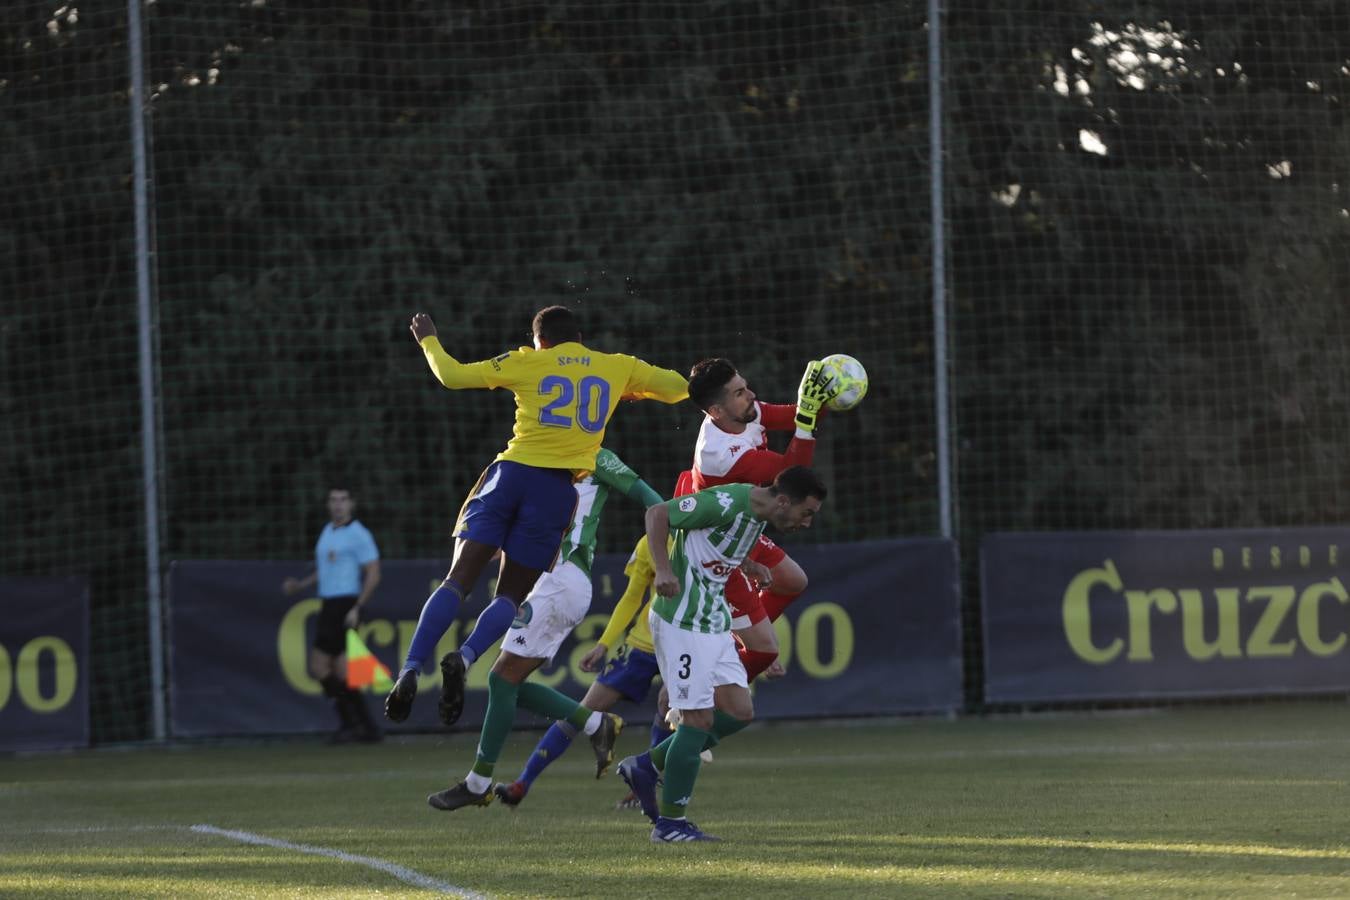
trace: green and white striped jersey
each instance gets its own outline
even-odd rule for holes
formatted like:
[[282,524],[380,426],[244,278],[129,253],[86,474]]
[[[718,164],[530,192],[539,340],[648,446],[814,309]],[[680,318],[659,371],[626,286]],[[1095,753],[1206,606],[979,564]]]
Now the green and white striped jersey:
[[701,633],[720,633],[729,631],[732,614],[725,597],[725,583],[754,546],[767,524],[752,513],[750,500],[751,484],[726,484],[666,502],[673,539],[670,556],[673,571],[681,586],[675,597],[656,596],[652,608],[659,616],[677,627]]
[[603,448],[597,454],[594,471],[574,486],[579,496],[571,527],[562,539],[558,560],[571,562],[588,575],[592,568],[597,532],[601,515],[611,488],[626,494],[639,479],[637,473],[629,467],[613,452]]

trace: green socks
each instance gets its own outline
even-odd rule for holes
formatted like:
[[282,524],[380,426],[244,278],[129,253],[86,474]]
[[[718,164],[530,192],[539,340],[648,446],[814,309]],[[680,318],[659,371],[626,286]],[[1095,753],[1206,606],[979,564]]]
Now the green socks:
[[[711,736],[709,732],[681,724],[672,737],[660,746],[666,748],[663,773],[664,783],[659,805],[661,816],[673,818],[684,817],[701,764],[700,753]],[[656,749],[651,754],[656,763]]]
[[[707,735],[707,742],[700,750],[713,748],[724,738],[731,736],[747,727],[749,723],[719,710],[715,710],[712,732],[700,732]],[[673,733],[669,738],[649,750],[652,761],[658,770],[664,770],[669,749],[674,737]]]
[[519,687],[519,701],[523,707],[545,718],[566,722],[579,732],[583,730],[592,711],[572,699],[550,687],[527,681]]
[[492,775],[495,764],[514,724],[518,696],[523,686],[511,683],[494,672],[488,675],[488,704],[480,736],[477,756],[471,772],[486,777]]

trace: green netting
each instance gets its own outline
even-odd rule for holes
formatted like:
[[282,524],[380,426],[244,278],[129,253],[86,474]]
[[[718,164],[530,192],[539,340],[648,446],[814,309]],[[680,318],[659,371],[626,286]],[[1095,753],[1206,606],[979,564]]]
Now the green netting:
[[[1317,0],[1270,3],[1011,2],[996,6],[953,0],[947,22],[947,109],[956,393],[961,525],[967,562],[984,532],[1030,530],[1217,528],[1327,524],[1343,521],[1350,491],[1345,408],[1350,401],[1350,332],[1347,328],[1350,148],[1344,105],[1350,83],[1350,6]],[[968,684],[978,684],[979,653],[967,652]],[[968,589],[968,627],[979,612]]]
[[996,529],[1242,527],[1336,522],[1350,499],[1344,410],[1350,397],[1346,318],[1349,144],[1342,102],[1349,84],[1350,9],[1339,3],[1299,0],[1272,4],[1010,3],[991,13],[985,4],[953,2],[949,20],[949,85],[955,332],[963,523],[970,534]]
[[[146,24],[162,409],[164,558],[307,558],[331,477],[352,480],[386,557],[447,557],[451,519],[466,491],[509,434],[511,402],[504,394],[446,392],[435,383],[406,329],[412,311],[433,313],[449,350],[467,360],[523,344],[533,310],[557,301],[579,308],[590,344],[683,370],[703,356],[729,355],[765,399],[791,401],[806,360],[845,351],[868,365],[873,388],[863,409],[827,423],[819,457],[835,494],[811,541],[932,532],[935,523],[928,284],[925,47],[921,10],[902,4],[484,4],[447,10],[424,4],[229,2],[148,4]],[[640,403],[619,411],[608,444],[665,492],[692,457],[697,411]],[[94,570],[141,565],[100,521],[71,508],[57,526],[89,533],[83,555]],[[129,388],[116,422],[135,438],[135,353],[98,360]],[[129,197],[121,183],[120,230],[92,252],[130,266]],[[96,590],[95,603],[125,611],[124,628],[142,628],[130,583]],[[133,440],[116,506],[134,522],[138,497]],[[601,550],[625,552],[641,529],[639,520],[603,529]],[[99,132],[117,152],[117,174],[129,172],[124,121]],[[89,52],[122,53],[123,38],[78,31]],[[134,292],[125,278],[107,303],[134,324]],[[96,126],[67,105],[46,112],[82,134]],[[112,93],[127,82],[120,60],[95,87]],[[32,447],[57,463],[67,448],[52,435]],[[130,655],[104,664],[119,675],[144,664]],[[124,736],[101,717],[100,739]],[[87,310],[73,294],[59,314]]]
[[[916,2],[461,4],[160,1],[144,6],[162,437],[162,558],[307,558],[331,478],[352,480],[386,557],[445,557],[451,515],[510,427],[507,396],[447,392],[435,385],[405,327],[414,310],[432,312],[452,353],[476,360],[524,342],[530,313],[553,301],[578,307],[591,344],[682,369],[705,355],[731,356],[765,399],[790,399],[806,359],[846,351],[868,365],[873,389],[861,410],[829,421],[817,456],[834,492],[818,528],[798,541],[936,533],[927,6]],[[1019,0],[1000,4],[946,2],[941,61],[956,517],[966,571],[967,678],[978,705],[978,538],[991,530],[1226,527],[1337,523],[1350,494],[1347,476],[1346,191],[1350,10],[1331,0],[1163,5],[1122,0]],[[5,527],[0,574],[89,573],[95,590],[95,739],[106,742],[146,736],[148,699],[126,25],[123,8],[21,3],[0,11],[0,101],[7,216],[0,223],[0,282],[5,304],[0,422],[13,439],[4,470]],[[640,404],[619,411],[608,444],[663,490],[689,461],[698,416],[692,409]],[[604,528],[602,551],[625,551],[637,529]]]
[[[170,556],[305,555],[328,473],[357,473],[366,513],[389,556],[445,556],[449,516],[509,432],[510,398],[484,393],[450,395],[435,385],[405,327],[412,311],[430,311],[459,358],[482,359],[524,342],[533,310],[561,300],[581,310],[590,343],[682,370],[704,355],[729,355],[767,398],[790,399],[806,359],[848,351],[871,366],[875,385],[866,410],[833,424],[822,455],[840,498],[817,537],[827,539],[931,529],[933,506],[923,480],[890,474],[930,452],[924,222],[911,213],[926,202],[924,88],[913,76],[921,61],[921,20],[884,3],[821,11],[806,3],[763,7],[495,4],[444,12],[413,4],[339,6],[298,12],[284,4],[156,5],[150,23],[154,118]],[[666,491],[692,456],[695,410],[646,405],[620,411],[609,445]],[[633,534],[606,528],[604,549],[625,550]]]
[[121,9],[93,11],[50,3],[7,3],[0,10],[0,170],[4,211],[0,219],[0,371],[1,494],[4,526],[0,544],[0,575],[84,575],[93,595],[91,701],[103,740],[131,739],[145,735],[149,692],[137,341],[127,88],[126,24]]

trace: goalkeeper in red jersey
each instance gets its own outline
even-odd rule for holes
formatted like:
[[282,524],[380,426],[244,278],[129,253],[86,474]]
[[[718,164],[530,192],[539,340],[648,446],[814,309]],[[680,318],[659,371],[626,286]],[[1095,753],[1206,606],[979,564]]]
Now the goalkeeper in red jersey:
[[[677,487],[677,496],[728,483],[770,484],[781,471],[795,465],[811,466],[815,447],[815,433],[826,404],[840,389],[826,374],[818,360],[808,364],[799,387],[796,404],[770,404],[759,401],[745,379],[728,359],[714,358],[695,363],[690,372],[688,397],[706,413],[696,443],[693,466]],[[726,584],[726,597],[735,615],[732,625],[744,645],[741,654],[749,681],[774,664],[779,649],[772,624],[789,604],[805,590],[808,581],[802,568],[772,541],[763,536],[748,558],[769,571],[755,583],[739,571]],[[768,431],[793,431],[793,436],[783,453],[768,448]]]

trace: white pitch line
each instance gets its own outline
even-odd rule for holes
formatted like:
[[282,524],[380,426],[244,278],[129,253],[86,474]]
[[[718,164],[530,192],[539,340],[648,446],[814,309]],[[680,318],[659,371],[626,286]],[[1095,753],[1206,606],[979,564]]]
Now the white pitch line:
[[222,829],[206,824],[192,825],[189,830],[196,833],[213,835],[248,844],[265,846],[332,858],[369,867],[390,875],[405,883],[431,891],[474,900],[486,900],[485,895],[470,891],[381,859],[348,853],[338,850],[290,842],[243,831]]

